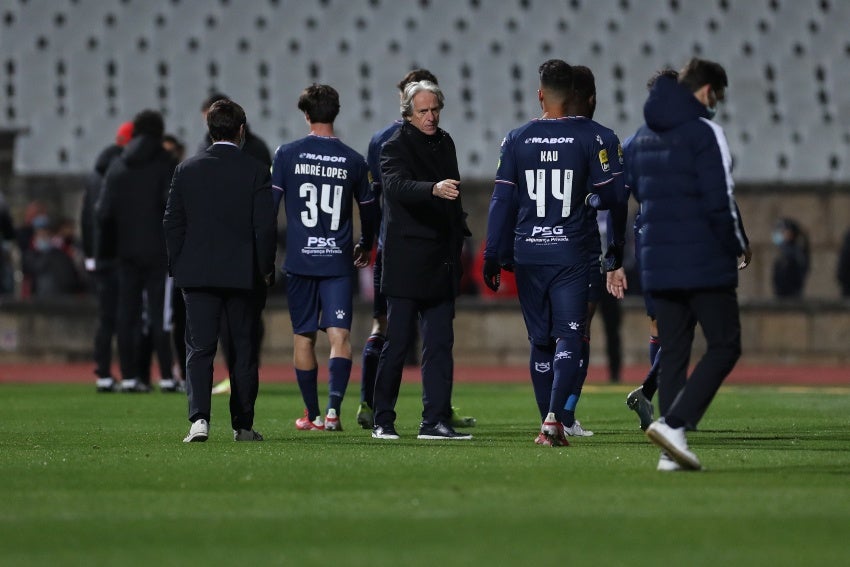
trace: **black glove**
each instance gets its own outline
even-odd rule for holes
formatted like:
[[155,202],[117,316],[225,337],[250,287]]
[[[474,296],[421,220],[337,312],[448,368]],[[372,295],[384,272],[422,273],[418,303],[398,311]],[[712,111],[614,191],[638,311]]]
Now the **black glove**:
[[623,244],[609,244],[607,251],[601,255],[600,259],[601,267],[601,271],[604,273],[614,271],[622,267],[623,261]]
[[498,261],[492,258],[485,258],[483,269],[483,277],[485,285],[494,292],[499,290],[500,285],[500,274],[501,268]]

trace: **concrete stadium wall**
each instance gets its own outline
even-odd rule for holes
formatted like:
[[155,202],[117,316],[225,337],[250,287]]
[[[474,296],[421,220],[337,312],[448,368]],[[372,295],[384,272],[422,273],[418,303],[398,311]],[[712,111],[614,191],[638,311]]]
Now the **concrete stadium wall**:
[[[826,185],[806,187],[780,186],[739,186],[736,193],[754,253],[752,265],[741,273],[739,295],[741,301],[745,359],[749,362],[847,363],[850,340],[850,303],[841,300],[834,273],[843,234],[850,226],[850,187]],[[55,360],[88,360],[94,329],[94,301],[86,297],[28,303],[0,298],[0,361]],[[487,302],[466,296],[459,303],[456,325],[456,352],[458,359],[470,364],[524,364],[527,358],[525,332],[517,305]],[[811,242],[812,266],[802,301],[780,303],[772,300],[771,269],[775,251],[770,239],[774,222],[781,216],[795,217],[808,232]],[[83,185],[81,176],[0,176],[0,185],[16,221],[21,223],[25,204],[34,198],[45,201],[53,214],[77,218]],[[629,297],[624,303],[624,363],[643,363],[646,359],[647,324],[640,297]],[[287,361],[291,355],[291,325],[282,299],[274,298],[266,315],[267,336],[263,354],[270,360]],[[472,181],[464,183],[464,202],[476,247],[485,236],[487,209],[492,186],[490,182]],[[355,350],[361,348],[371,326],[370,306],[364,303],[357,306],[352,335]],[[604,364],[604,336],[598,320],[593,326],[593,364]]]
[[[850,364],[850,301],[813,301],[784,303],[752,301],[742,303],[743,362],[751,364]],[[91,297],[69,301],[63,300],[37,303],[15,302],[0,303],[0,363],[85,361],[90,359],[95,323],[95,305]],[[455,356],[458,363],[470,365],[522,365],[527,363],[528,352],[525,329],[517,303],[511,301],[494,303],[471,298],[463,298],[459,301],[455,326]],[[273,363],[291,362],[292,344],[291,326],[284,299],[271,299],[264,317],[266,332],[262,360]],[[630,296],[624,303],[622,335],[625,364],[645,364],[647,357],[647,321],[641,300]],[[372,305],[362,302],[356,305],[352,335],[352,344],[357,359],[370,330]],[[605,365],[605,341],[600,319],[593,322],[592,365]],[[317,350],[321,360],[327,357],[327,340],[320,336]],[[705,349],[700,337],[695,348],[695,357]]]

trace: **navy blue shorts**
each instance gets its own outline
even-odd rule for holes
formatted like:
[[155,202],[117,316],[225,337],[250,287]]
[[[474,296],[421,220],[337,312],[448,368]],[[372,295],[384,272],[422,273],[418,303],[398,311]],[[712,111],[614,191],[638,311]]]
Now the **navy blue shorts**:
[[351,329],[353,298],[353,276],[318,277],[287,274],[287,283],[288,304],[294,335],[314,332],[332,327]]
[[553,339],[566,337],[573,333],[583,334],[587,311],[588,285],[588,263],[582,263],[570,266],[532,265],[516,265],[515,272],[520,304],[530,340],[535,344],[547,344]]
[[597,303],[601,300],[603,293],[607,293],[606,288],[606,275],[601,272],[601,268],[599,254],[593,254],[590,260],[588,274],[588,303]]

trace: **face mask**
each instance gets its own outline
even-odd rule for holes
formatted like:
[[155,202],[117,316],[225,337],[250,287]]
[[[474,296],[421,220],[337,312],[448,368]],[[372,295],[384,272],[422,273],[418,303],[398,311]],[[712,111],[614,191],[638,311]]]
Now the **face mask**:
[[717,111],[717,107],[715,106],[708,106],[710,107],[706,107],[709,119],[713,119],[715,116]]
[[46,238],[39,238],[34,241],[34,248],[41,252],[45,252],[51,248],[51,244],[50,239]]
[[774,231],[772,234],[772,239],[773,243],[777,246],[781,246],[784,242],[784,236],[782,232],[778,231]]

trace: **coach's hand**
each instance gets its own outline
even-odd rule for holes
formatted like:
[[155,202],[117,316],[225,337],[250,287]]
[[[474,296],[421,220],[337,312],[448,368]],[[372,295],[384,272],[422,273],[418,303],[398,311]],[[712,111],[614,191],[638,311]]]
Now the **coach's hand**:
[[446,179],[434,184],[432,190],[432,194],[436,197],[448,200],[455,200],[459,196],[459,192],[458,188],[460,181],[451,179]]
[[485,285],[494,292],[499,290],[500,285],[500,275],[501,267],[496,259],[489,258],[485,258],[483,269],[483,277]]

